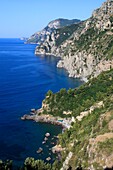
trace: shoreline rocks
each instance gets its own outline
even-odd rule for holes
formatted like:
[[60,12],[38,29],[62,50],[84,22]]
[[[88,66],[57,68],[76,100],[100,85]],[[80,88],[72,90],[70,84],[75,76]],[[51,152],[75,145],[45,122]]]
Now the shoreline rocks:
[[52,147],[52,152],[55,153],[59,153],[64,150],[66,149],[64,148],[62,148],[61,145],[54,145],[56,146]]
[[[40,115],[40,116],[36,114],[32,115],[28,115],[26,114],[22,116],[21,119],[22,120],[34,120],[35,122],[48,123],[55,125],[61,126],[64,130],[65,129],[67,128],[65,125],[64,126],[62,122],[58,122],[56,118],[52,116],[44,115]],[[51,135],[47,133],[46,135],[50,135],[49,136]]]
[[32,114],[36,114],[36,109],[33,108],[33,110],[32,108],[30,113]]
[[51,157],[46,158],[47,161],[50,161],[51,159]]
[[48,137],[50,136],[50,133],[46,133],[45,136]]
[[22,116],[21,119],[22,120],[34,120],[35,119],[35,115],[28,115],[26,114]]
[[36,152],[39,154],[40,153],[44,150],[40,147]]
[[49,139],[46,137],[45,136],[44,141],[47,141]]
[[47,141],[42,141],[42,144],[45,144],[46,142]]
[[[37,110],[33,109],[32,112],[33,110],[34,114],[28,115],[26,114],[21,117],[21,120],[32,120],[36,122],[47,123],[48,123],[60,126],[62,127],[62,132],[66,129],[70,127],[70,117],[68,121],[68,119],[62,119],[62,122],[61,119],[58,117],[54,117],[48,114],[48,115],[41,114],[43,113],[43,108],[41,108]],[[63,149],[60,145],[56,145],[56,142],[53,141],[54,138],[58,139],[58,136],[55,136],[51,139],[50,144],[52,144],[51,148],[48,149],[50,150],[54,153],[53,154],[57,153],[55,154],[60,154],[61,152],[62,151],[66,149],[64,147]],[[46,132],[44,136],[44,138],[42,142],[42,145],[46,144],[48,140],[51,135],[49,132]],[[43,152],[43,148],[39,147],[39,148],[36,152],[39,154]],[[45,159],[48,160],[46,161],[50,161],[52,159],[49,157]],[[47,145],[45,145],[45,147],[50,147]],[[41,110],[41,113],[38,111]]]

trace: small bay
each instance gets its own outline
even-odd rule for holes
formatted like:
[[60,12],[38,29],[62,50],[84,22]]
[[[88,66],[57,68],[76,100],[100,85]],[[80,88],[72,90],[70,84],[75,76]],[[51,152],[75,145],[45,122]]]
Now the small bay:
[[[30,121],[23,121],[19,118],[24,114],[29,113],[31,108],[35,108],[37,109],[41,107],[42,100],[44,99],[45,95],[48,90],[52,90],[53,92],[57,92],[62,88],[66,88],[66,89],[78,87],[82,82],[78,79],[69,78],[67,72],[63,69],[57,69],[56,65],[59,59],[59,58],[52,56],[35,56],[34,53],[36,45],[26,44],[22,41],[18,39],[0,39],[0,159],[10,159],[14,160],[18,164],[22,164],[26,157],[33,157],[37,159],[42,159],[44,160],[51,154],[48,147],[52,147],[51,140],[53,137],[58,135],[62,131],[61,127],[48,124],[41,123],[37,123]],[[45,146],[42,146],[43,139],[46,132],[51,133],[51,137]],[[36,152],[40,146],[44,148],[43,154],[37,154]]]

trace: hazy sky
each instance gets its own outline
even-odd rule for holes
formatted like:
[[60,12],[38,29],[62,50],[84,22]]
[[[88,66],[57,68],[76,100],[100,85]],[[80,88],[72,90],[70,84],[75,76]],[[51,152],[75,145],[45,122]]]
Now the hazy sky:
[[105,1],[103,0],[0,0],[0,38],[5,38],[24,37],[22,36],[28,37],[35,32],[40,30],[46,26],[50,21],[59,18],[76,19],[80,19],[83,20],[89,18],[91,15],[93,10],[101,6],[101,4]]

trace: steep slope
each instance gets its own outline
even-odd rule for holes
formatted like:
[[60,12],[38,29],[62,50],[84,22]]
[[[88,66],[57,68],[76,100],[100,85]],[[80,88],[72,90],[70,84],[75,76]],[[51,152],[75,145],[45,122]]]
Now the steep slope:
[[49,23],[42,31],[37,32],[30,37],[27,41],[27,43],[37,43],[39,44],[45,41],[47,37],[47,36],[51,35],[52,32],[57,29],[61,28],[65,26],[72,25],[72,24],[80,22],[81,21],[77,19],[73,19],[71,20],[59,18],[59,19],[54,20]]
[[[55,116],[71,118],[74,117],[75,121],[72,124],[71,128],[66,130],[63,134],[59,135],[59,145],[61,145],[63,149],[62,150],[61,159],[62,170],[67,170],[70,166],[74,170],[81,167],[81,170],[89,170],[87,169],[94,170],[102,170],[106,168],[113,168],[113,69],[109,70],[111,71],[104,72],[97,77],[93,79],[76,89],[69,89],[67,92],[65,89],[61,89],[58,93],[54,94],[49,91],[44,101],[43,100],[43,105],[45,105],[48,107],[44,107],[44,112],[40,114],[51,114]],[[64,111],[70,111],[71,114],[67,115],[64,115]]]
[[104,3],[103,3],[101,7],[93,12],[92,17],[87,20],[83,22],[66,27],[56,30],[49,36],[47,38],[41,45],[36,48],[35,54],[51,54],[61,56],[62,60],[60,60],[56,67],[58,67],[62,68],[63,67],[69,72],[69,76],[72,77],[77,77],[87,81],[88,77],[94,77],[98,75],[103,71],[109,70],[109,69],[113,67],[113,2],[112,0],[108,0]]
[[[60,161],[56,160],[52,165],[41,160],[36,160],[33,158],[27,158],[24,163],[24,167],[19,169],[28,170],[35,170],[39,169],[39,170],[43,169],[48,170],[104,170],[108,168],[111,169],[113,168],[113,69],[109,70],[111,71],[104,72],[100,74],[97,78],[93,78],[88,82],[76,89],[69,89],[67,92],[66,89],[62,89],[58,92],[54,94],[49,90],[47,94],[45,99],[42,104],[43,109],[40,109],[41,112],[35,113],[35,116],[42,115],[40,114],[46,115],[49,119],[49,115],[54,115],[54,117],[58,116],[61,121],[61,117],[65,117],[65,120],[67,120],[74,117],[74,121],[72,123],[70,128],[65,130],[63,133],[58,136],[59,140],[57,146],[61,147],[60,148]],[[11,170],[12,162],[10,161],[4,162],[0,160],[0,169],[6,169],[6,167]],[[64,111],[69,113],[70,112],[71,114],[64,115]]]

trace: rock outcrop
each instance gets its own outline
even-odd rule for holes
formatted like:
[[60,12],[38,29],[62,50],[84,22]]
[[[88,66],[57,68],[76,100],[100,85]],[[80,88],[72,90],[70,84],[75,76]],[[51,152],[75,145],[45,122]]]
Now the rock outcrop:
[[108,1],[104,2],[100,8],[94,11],[91,17],[85,21],[75,24],[62,28],[54,30],[51,35],[48,35],[43,43],[40,44],[36,49],[35,54],[50,54],[61,57],[61,60],[58,62],[57,67],[61,68],[65,68],[68,72],[70,77],[80,78],[86,81],[87,81],[88,78],[94,77],[98,75],[103,71],[110,70],[113,66],[113,33],[113,1],[111,0],[106,0]]
[[[43,122],[55,124],[63,126],[63,133],[58,135],[58,142],[56,146],[52,147],[52,153],[58,153],[58,160],[61,161],[56,169],[67,170],[71,169],[73,170],[78,169],[91,170],[95,170],[112,169],[113,165],[113,69],[110,70],[100,74],[97,78],[94,78],[81,86],[79,88],[66,90],[67,89],[62,89],[58,92],[54,94],[50,90],[46,95],[46,97],[42,103],[42,108],[38,110],[32,109],[32,111],[35,111],[35,114],[25,115],[21,118],[24,119],[33,120],[37,122]],[[44,145],[49,139],[49,133],[46,133],[42,142]],[[53,146],[54,141],[50,142]],[[38,151],[40,154],[40,149]],[[48,156],[48,161],[50,159]]]
[[[66,26],[76,23],[80,22],[81,21],[77,19],[73,19],[71,20],[59,18],[59,19],[54,20],[49,23],[44,29],[38,32],[37,32],[34,34],[28,39],[26,43],[35,43],[40,44],[46,40],[46,38],[47,40],[49,36],[52,35],[52,32],[55,31],[55,30],[63,27]],[[51,41],[51,39],[48,40]]]
[[69,160],[70,160],[73,154],[74,153],[70,152],[69,153],[65,160],[63,164],[63,167],[59,170],[67,170],[69,167],[68,163],[69,165]]

